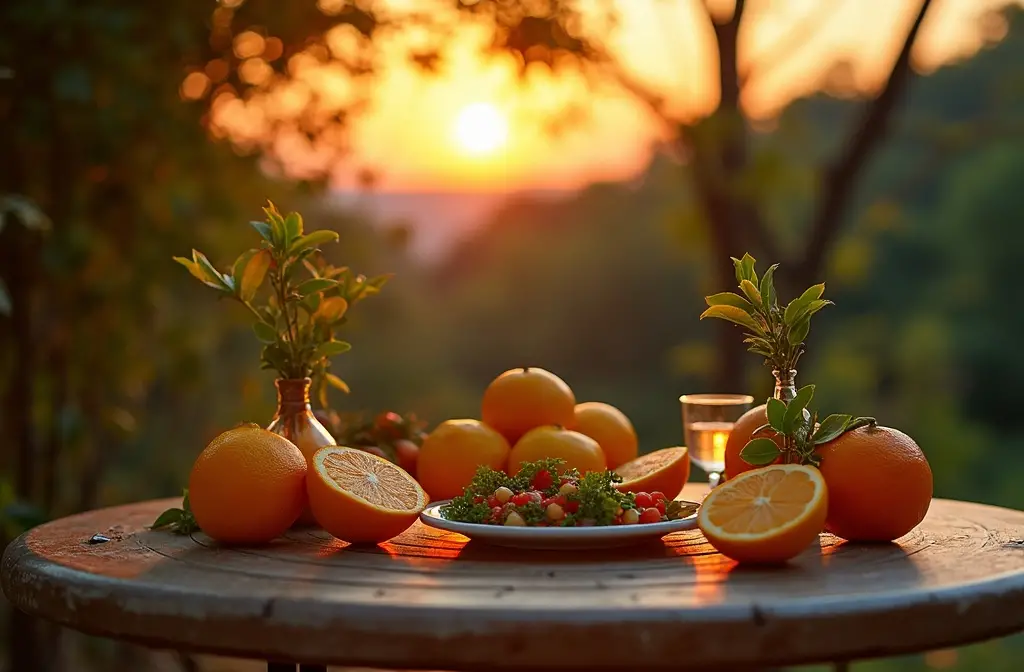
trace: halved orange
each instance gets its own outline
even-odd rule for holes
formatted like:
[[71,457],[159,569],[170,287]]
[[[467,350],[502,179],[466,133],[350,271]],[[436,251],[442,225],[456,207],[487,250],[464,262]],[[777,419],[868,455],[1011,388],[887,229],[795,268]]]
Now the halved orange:
[[724,555],[740,562],[774,564],[788,561],[813,543],[824,526],[828,508],[827,486],[818,468],[801,465],[775,465],[746,472],[714,488],[701,505],[698,516],[698,524],[710,544]]
[[398,466],[385,459],[361,450],[335,446],[329,446],[319,450],[313,457],[311,470],[306,477],[310,509],[321,527],[337,538],[354,543],[377,543],[395,537],[413,524],[428,502],[427,495],[414,478]]
[[690,466],[687,447],[673,447],[659,450],[638,457],[614,469],[617,474],[623,478],[623,482],[615,485],[620,492],[661,492],[670,500],[675,499],[681,492],[689,476]]

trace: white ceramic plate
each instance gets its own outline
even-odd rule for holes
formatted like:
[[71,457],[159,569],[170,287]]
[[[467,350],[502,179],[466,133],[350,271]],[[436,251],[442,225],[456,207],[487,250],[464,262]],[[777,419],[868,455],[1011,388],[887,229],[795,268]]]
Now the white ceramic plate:
[[655,541],[671,533],[693,529],[697,527],[697,512],[681,519],[657,523],[610,526],[576,527],[510,527],[495,525],[466,523],[447,520],[441,516],[440,509],[446,502],[438,502],[432,504],[420,514],[421,521],[428,526],[461,534],[471,539],[505,547],[552,550],[579,550],[620,547]]

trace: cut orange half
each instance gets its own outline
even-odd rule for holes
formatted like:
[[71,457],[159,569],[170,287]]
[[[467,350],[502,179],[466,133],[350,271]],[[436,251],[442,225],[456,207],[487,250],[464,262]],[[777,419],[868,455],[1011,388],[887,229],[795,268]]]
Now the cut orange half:
[[661,492],[670,500],[675,499],[681,492],[689,476],[690,466],[687,447],[671,447],[645,454],[617,467],[614,471],[623,478],[623,482],[615,485],[620,492]]
[[414,478],[398,466],[387,460],[358,449],[330,446],[319,450],[313,457],[312,469],[307,473],[307,489],[311,511],[321,527],[337,538],[354,543],[377,543],[395,537],[413,524],[428,502],[427,495]]
[[802,465],[775,465],[746,472],[714,488],[700,506],[698,524],[710,544],[724,555],[740,562],[759,563],[781,563],[793,558],[815,541],[824,524],[828,506],[827,487],[821,474],[816,468]]

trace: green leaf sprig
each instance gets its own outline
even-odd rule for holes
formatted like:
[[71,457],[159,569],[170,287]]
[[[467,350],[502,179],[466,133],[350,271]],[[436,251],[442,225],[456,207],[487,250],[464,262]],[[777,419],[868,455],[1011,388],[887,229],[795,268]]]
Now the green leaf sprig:
[[814,285],[783,307],[779,303],[774,284],[774,275],[779,265],[774,263],[759,280],[755,267],[755,259],[748,253],[741,259],[732,258],[740,293],[724,292],[705,297],[709,307],[699,318],[713,317],[726,320],[746,329],[744,343],[748,344],[749,351],[762,356],[772,370],[786,372],[794,369],[804,351],[804,343],[809,333],[811,316],[832,302],[821,298],[825,288],[824,283]]
[[186,488],[183,492],[183,499],[181,508],[172,508],[161,513],[151,526],[151,529],[167,529],[176,534],[187,535],[200,530],[190,507],[188,490]]
[[[807,409],[814,395],[815,385],[809,385],[800,389],[794,399],[787,403],[774,398],[768,399],[766,409],[768,423],[753,431],[754,438],[740,452],[741,459],[753,466],[764,466],[773,463],[781,457],[783,463],[820,465],[821,457],[816,451],[819,446],[834,440],[843,434],[863,426],[875,425],[876,419],[869,417],[858,417],[842,414],[832,414],[818,422],[818,414]],[[777,440],[762,435],[769,432],[782,439],[781,448]]]
[[301,214],[293,212],[284,217],[269,201],[264,222],[255,221],[250,224],[261,236],[260,247],[242,252],[226,273],[219,272],[203,253],[193,249],[191,258],[173,257],[199,281],[245,306],[256,319],[252,330],[264,345],[261,355],[261,368],[276,370],[280,377],[290,379],[315,378],[321,405],[326,406],[327,387],[332,386],[347,393],[350,389],[342,379],[328,371],[331,358],[352,348],[348,342],[336,339],[336,331],[347,322],[348,311],[357,302],[378,293],[392,275],[383,275],[370,278],[354,274],[348,267],[333,267],[323,259],[319,246],[337,241],[339,237],[335,231],[318,230],[305,233]]

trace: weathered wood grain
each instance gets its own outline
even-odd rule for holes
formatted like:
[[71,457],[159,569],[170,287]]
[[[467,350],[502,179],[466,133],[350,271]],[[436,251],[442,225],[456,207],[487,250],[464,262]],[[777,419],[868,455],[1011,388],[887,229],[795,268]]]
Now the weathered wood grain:
[[[1024,630],[1024,513],[976,504],[936,499],[924,524],[896,544],[864,546],[844,543],[830,535],[783,569],[753,569],[737,566],[709,548],[699,531],[677,533],[656,544],[623,550],[567,553],[497,549],[419,525],[380,547],[351,547],[317,530],[297,530],[262,548],[221,548],[199,533],[192,538],[144,529],[171,499],[106,509],[61,519],[35,529],[9,545],[2,562],[2,585],[9,599],[23,610],[83,631],[165,647],[241,656],[374,667],[463,670],[544,669],[720,669],[878,656],[950,646]],[[99,531],[113,540],[92,546],[86,540]],[[682,498],[701,499],[700,486],[689,485]]]

